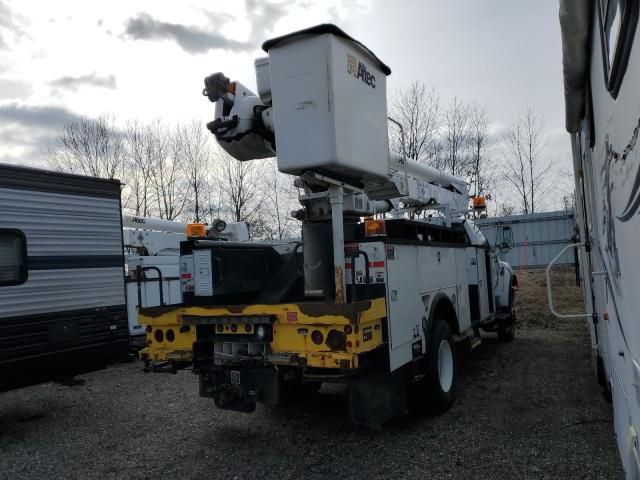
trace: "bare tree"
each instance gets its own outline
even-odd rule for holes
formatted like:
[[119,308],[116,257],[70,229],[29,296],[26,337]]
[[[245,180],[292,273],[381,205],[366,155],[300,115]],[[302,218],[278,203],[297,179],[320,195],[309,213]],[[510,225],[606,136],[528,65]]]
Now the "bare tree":
[[259,196],[257,163],[254,161],[239,161],[233,158],[225,152],[219,149],[218,152],[218,167],[220,171],[221,183],[221,187],[225,196],[225,201],[228,205],[231,215],[231,219],[236,222],[245,221],[249,222],[253,220],[261,205],[261,200]]
[[187,199],[187,191],[188,185],[184,178],[180,163],[183,148],[182,139],[170,131],[160,120],[156,119],[145,128],[145,154],[150,159],[151,169],[151,179],[154,191],[159,217],[164,219],[173,220],[180,216],[184,209]]
[[127,123],[125,136],[126,156],[127,156],[126,165],[127,174],[125,178],[133,198],[133,209],[136,215],[149,216],[151,213],[151,207],[150,202],[152,165],[147,142],[150,138],[145,131],[146,127],[136,120]]
[[291,212],[297,204],[297,197],[298,193],[293,184],[293,177],[283,174],[278,171],[276,162],[271,159],[266,161],[271,163],[270,167],[270,174],[266,176],[264,187],[264,196],[267,203],[267,208],[263,210],[263,214],[270,219],[266,234],[269,239],[282,239],[294,236],[294,221],[291,215]]
[[515,206],[509,203],[500,203],[498,206],[497,212],[497,216],[509,216],[515,214],[515,210],[516,210]]
[[468,106],[461,101],[458,97],[454,97],[449,103],[448,107],[444,113],[444,122],[443,157],[440,162],[444,165],[438,165],[439,169],[443,167],[452,175],[465,176],[470,175],[469,166],[470,162],[467,150],[469,144],[470,130],[470,110]]
[[475,195],[480,195],[485,194],[493,179],[491,167],[491,160],[489,156],[488,133],[489,122],[486,110],[485,108],[474,103],[470,108],[469,113],[469,145],[471,160],[471,178]]
[[403,146],[401,133],[394,127],[390,128],[392,149],[398,152],[403,152],[409,157],[421,161],[428,161],[433,155],[433,149],[439,126],[439,98],[434,89],[428,91],[424,84],[414,80],[406,90],[399,90],[393,98],[391,107],[392,117],[403,126],[405,137]]
[[552,169],[552,163],[543,161],[541,154],[548,140],[544,137],[544,120],[528,107],[516,120],[511,123],[503,138],[503,154],[505,158],[505,170],[504,178],[515,190],[520,201],[520,209],[524,214],[535,213],[540,199],[551,187],[549,182]]
[[108,115],[102,115],[94,119],[85,116],[72,121],[64,126],[57,141],[49,147],[48,156],[48,165],[55,170],[109,179],[122,178],[124,174],[125,157],[124,136],[115,125],[115,117]]
[[177,125],[175,135],[178,148],[176,154],[184,172],[189,189],[188,201],[193,211],[193,216],[196,222],[200,222],[203,217],[205,208],[203,200],[205,190],[208,186],[211,150],[210,145],[210,135],[205,129],[204,125],[198,120],[192,120],[189,124]]

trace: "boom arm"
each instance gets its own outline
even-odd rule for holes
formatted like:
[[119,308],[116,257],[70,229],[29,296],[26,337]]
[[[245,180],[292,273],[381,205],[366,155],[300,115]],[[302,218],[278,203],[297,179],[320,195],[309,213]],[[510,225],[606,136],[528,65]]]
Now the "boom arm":
[[[273,120],[273,107],[262,102],[261,98],[239,82],[232,82],[221,72],[206,77],[203,94],[215,103],[215,119],[207,124],[207,128],[214,134],[219,144],[232,156],[241,161],[271,157],[276,155],[275,134],[275,126]],[[371,200],[387,200],[396,199],[414,207],[424,207],[432,205],[448,205],[454,210],[466,210],[468,203],[468,186],[464,180],[393,152],[389,152],[389,173],[386,181],[368,186],[364,189]],[[379,208],[360,212],[366,214],[381,213]]]

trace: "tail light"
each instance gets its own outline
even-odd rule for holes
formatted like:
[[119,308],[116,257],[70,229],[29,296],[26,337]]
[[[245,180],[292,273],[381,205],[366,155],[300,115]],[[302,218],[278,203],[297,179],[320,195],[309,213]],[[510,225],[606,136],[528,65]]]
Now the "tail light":
[[163,342],[164,338],[164,332],[160,329],[156,329],[154,333],[154,337],[156,341],[156,342],[160,343]]
[[314,330],[311,335],[311,338],[314,344],[319,345],[323,344],[324,337],[321,331],[317,330]]
[[236,333],[238,329],[238,326],[236,324],[232,324],[230,328],[232,333]]
[[166,336],[166,340],[169,342],[173,342],[175,339],[175,334],[173,330],[172,329],[168,329],[165,336]]
[[250,333],[252,329],[251,325],[249,324],[245,324],[244,328],[245,330],[245,332]]

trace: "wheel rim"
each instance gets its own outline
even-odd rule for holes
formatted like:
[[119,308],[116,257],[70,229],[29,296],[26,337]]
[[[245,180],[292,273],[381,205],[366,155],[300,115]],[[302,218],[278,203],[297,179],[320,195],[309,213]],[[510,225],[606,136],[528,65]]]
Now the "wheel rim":
[[454,368],[453,363],[453,355],[450,343],[446,340],[442,340],[438,349],[438,373],[441,390],[446,393],[450,391],[453,381]]

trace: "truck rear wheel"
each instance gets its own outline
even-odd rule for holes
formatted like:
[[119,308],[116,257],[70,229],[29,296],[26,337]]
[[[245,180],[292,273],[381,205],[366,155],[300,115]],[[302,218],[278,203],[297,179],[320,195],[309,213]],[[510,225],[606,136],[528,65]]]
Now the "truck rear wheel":
[[512,311],[511,315],[507,318],[499,321],[497,325],[497,330],[498,340],[503,343],[510,342],[514,340],[515,336],[515,313]]
[[432,331],[427,359],[426,383],[425,387],[427,388],[426,394],[430,404],[436,411],[443,412],[450,408],[453,404],[455,400],[456,380],[456,354],[452,331],[446,321],[437,319]]
[[515,336],[515,328],[512,324],[508,326],[504,325],[499,326],[497,332],[498,336],[498,340],[503,343],[512,342]]

